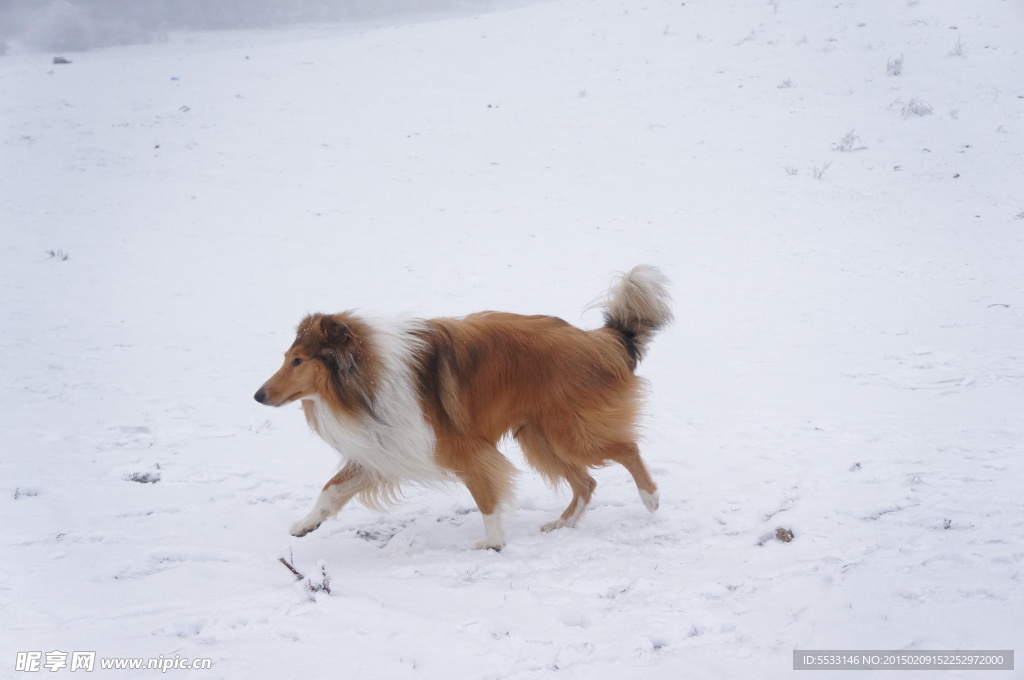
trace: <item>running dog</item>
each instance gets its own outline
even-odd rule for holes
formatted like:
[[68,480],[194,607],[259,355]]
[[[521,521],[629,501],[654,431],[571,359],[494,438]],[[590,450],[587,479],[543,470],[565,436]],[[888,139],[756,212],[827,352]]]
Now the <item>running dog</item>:
[[310,427],[344,457],[344,466],[327,482],[309,514],[291,526],[292,536],[304,536],[340,511],[354,496],[375,509],[396,501],[401,483],[428,485],[458,479],[465,484],[483,515],[485,538],[474,545],[479,549],[501,550],[505,543],[499,509],[510,499],[516,470],[496,447],[501,437],[512,434],[530,465],[552,484],[568,482],[574,497],[560,517],[542,527],[542,531],[575,526],[588,505],[597,484],[589,470],[617,461],[631,473],[645,507],[653,513],[658,507],[659,495],[637,447],[637,423],[645,383],[634,373],[655,332],[672,322],[666,277],[654,267],[639,265],[618,279],[602,302],[605,326],[585,332],[556,317],[483,312],[464,317],[381,322],[350,312],[307,315],[298,325],[296,339],[285,354],[283,365],[255,394],[255,401],[275,408],[299,400]]

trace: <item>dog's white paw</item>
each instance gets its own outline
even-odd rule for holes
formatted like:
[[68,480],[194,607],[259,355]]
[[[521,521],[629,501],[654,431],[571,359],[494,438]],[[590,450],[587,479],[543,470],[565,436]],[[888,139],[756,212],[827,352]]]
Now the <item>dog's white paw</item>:
[[575,506],[567,517],[563,516],[542,526],[541,531],[546,533],[558,529],[566,527],[573,529],[587,507],[587,502],[580,497],[576,502]]
[[653,494],[640,490],[639,493],[641,499],[648,510],[652,513],[658,510],[659,506],[659,494],[656,490]]
[[499,552],[503,549],[505,545],[504,541],[485,538],[475,543],[473,547],[476,550],[492,550]]
[[298,537],[302,537],[315,530],[320,526],[319,522],[312,524],[303,519],[292,524],[289,531],[292,536]]
[[571,527],[572,525],[568,523],[565,519],[559,517],[559,519],[549,522],[545,524],[541,527],[541,532],[547,533],[567,526]]
[[489,549],[497,551],[501,551],[505,544],[504,533],[501,526],[500,516],[496,511],[494,514],[482,514],[485,531],[485,538],[479,541],[474,544],[474,549],[482,550]]

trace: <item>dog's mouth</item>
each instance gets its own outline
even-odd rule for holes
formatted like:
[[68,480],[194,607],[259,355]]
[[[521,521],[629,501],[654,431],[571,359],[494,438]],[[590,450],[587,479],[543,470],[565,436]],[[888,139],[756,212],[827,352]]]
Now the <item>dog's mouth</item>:
[[261,388],[254,397],[256,401],[262,404],[273,407],[279,407],[292,402],[302,397],[303,392],[300,390],[281,400],[275,403],[268,399],[268,395],[265,388]]

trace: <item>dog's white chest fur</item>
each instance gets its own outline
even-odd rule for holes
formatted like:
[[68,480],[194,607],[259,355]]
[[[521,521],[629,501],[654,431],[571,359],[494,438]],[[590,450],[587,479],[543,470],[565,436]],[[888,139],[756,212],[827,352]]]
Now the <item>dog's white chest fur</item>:
[[436,440],[433,429],[426,421],[414,386],[408,335],[399,331],[386,331],[379,329],[374,341],[379,352],[383,367],[374,398],[374,410],[377,417],[352,418],[337,414],[319,397],[311,397],[317,433],[346,459],[355,463],[380,481],[395,484],[406,482],[427,484],[450,480],[450,476],[435,463],[434,455]]
[[429,483],[443,480],[447,476],[434,462],[435,437],[432,430],[424,420],[421,412],[401,425],[383,417],[384,423],[368,418],[361,420],[351,419],[341,419],[319,399],[314,399],[314,411],[318,434],[347,460],[356,463],[368,473],[382,481],[394,483],[409,482]]

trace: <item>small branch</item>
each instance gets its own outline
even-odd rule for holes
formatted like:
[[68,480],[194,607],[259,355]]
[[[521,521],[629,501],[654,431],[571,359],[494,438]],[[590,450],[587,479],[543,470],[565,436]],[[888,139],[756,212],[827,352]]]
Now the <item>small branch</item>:
[[[296,577],[296,581],[305,581],[306,589],[309,593],[311,598],[314,593],[322,592],[331,595],[330,578],[326,570],[326,565],[321,562],[320,564],[322,579],[321,583],[314,583],[311,579],[307,579],[302,573],[298,571],[288,559],[281,557],[277,560],[282,564]],[[294,562],[294,557],[290,556]]]
[[285,558],[282,557],[278,559],[283,565],[297,577],[296,580],[301,580],[305,579],[304,575],[295,569]]

